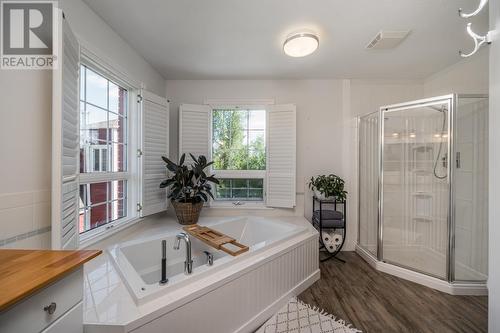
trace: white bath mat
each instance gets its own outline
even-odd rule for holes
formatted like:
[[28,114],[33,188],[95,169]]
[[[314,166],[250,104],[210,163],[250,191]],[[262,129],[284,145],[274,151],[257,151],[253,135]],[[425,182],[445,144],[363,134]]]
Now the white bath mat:
[[334,316],[300,301],[295,298],[293,298],[261,327],[254,333],[284,333],[288,332],[299,333],[355,333],[360,331],[345,324],[344,320],[337,320]]

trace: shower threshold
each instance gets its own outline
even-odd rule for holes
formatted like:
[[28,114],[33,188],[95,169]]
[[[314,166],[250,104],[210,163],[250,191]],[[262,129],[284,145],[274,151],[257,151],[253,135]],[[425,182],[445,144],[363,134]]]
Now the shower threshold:
[[375,269],[381,272],[389,274],[413,282],[453,295],[467,295],[484,296],[488,295],[488,290],[485,282],[451,282],[406,268],[402,267],[386,262],[380,261],[369,252],[358,245],[356,245],[356,252],[369,264]]

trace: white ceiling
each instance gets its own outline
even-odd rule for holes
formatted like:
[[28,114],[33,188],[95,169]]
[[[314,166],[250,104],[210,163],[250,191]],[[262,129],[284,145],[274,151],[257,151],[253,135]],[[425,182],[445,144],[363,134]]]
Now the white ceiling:
[[[167,79],[186,79],[343,78],[422,79],[460,60],[458,53],[459,48],[470,50],[472,41],[465,34],[466,21],[458,17],[457,9],[461,6],[468,11],[474,10],[480,0],[224,0],[83,0]],[[288,34],[303,28],[312,29],[320,35],[320,46],[317,52],[310,56],[302,58],[289,58],[282,53],[282,42]],[[368,50],[364,48],[380,29],[391,30],[411,30],[411,34],[401,45],[391,50]],[[473,19],[473,28],[483,33],[487,26],[487,14],[485,10],[481,16]]]

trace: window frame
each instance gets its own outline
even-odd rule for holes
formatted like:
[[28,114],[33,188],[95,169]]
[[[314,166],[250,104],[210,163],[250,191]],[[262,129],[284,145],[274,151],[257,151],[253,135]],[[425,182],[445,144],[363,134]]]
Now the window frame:
[[241,101],[242,103],[235,104],[221,100],[209,100],[204,104],[209,104],[210,108],[210,127],[209,131],[210,135],[210,140],[209,159],[213,161],[213,114],[214,110],[226,109],[245,110],[249,111],[256,110],[260,111],[264,109],[266,118],[265,139],[266,168],[262,170],[216,170],[211,167],[210,172],[220,179],[263,179],[263,195],[262,200],[224,200],[210,199],[210,206],[216,208],[238,208],[243,209],[252,208],[267,209],[266,204],[267,172],[268,136],[268,106],[274,104],[274,100],[269,99],[267,100],[261,99],[263,100],[247,101]]
[[[109,171],[105,172],[79,173],[79,185],[126,180],[125,217],[115,220],[79,234],[80,244],[80,248],[88,246],[125,228],[139,220],[139,213],[136,208],[139,195],[140,179],[136,176],[138,173],[138,166],[137,149],[139,148],[140,130],[139,124],[140,116],[140,109],[137,102],[140,94],[140,88],[142,84],[132,79],[122,71],[111,65],[109,61],[104,60],[86,47],[81,47],[80,54],[80,67],[85,66],[99,75],[119,86],[127,90],[127,116],[125,125],[126,147],[126,160],[125,158],[126,171],[115,172]],[[113,200],[108,200],[105,204],[110,204]],[[79,78],[81,80],[81,72]]]

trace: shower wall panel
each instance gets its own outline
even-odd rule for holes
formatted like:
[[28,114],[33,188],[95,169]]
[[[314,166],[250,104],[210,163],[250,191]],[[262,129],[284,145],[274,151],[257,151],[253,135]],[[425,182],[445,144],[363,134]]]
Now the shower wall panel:
[[377,112],[360,118],[359,125],[359,244],[375,256],[377,256],[378,222],[378,205],[379,157],[379,143],[378,139],[379,135],[379,113]]
[[457,104],[454,136],[456,157],[455,166],[455,245],[455,279],[468,281],[485,280],[487,276],[488,244],[488,160],[487,156],[488,148],[487,142],[488,134],[488,100],[483,98],[459,98]]

